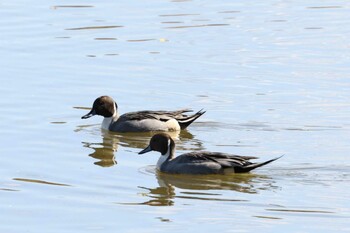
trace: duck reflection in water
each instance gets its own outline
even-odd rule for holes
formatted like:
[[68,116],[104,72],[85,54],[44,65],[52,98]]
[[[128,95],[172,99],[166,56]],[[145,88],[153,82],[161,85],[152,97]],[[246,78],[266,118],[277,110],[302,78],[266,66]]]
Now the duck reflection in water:
[[89,154],[89,156],[98,160],[98,161],[94,162],[94,164],[99,166],[106,167],[110,167],[116,164],[117,164],[114,153],[117,149],[118,148],[118,144],[113,138],[106,135],[102,132],[102,142],[82,142],[83,146],[93,150],[93,152]]
[[[148,145],[150,138],[155,134],[160,132],[152,132],[130,133],[118,133],[105,130],[99,128],[98,133],[100,133],[102,138],[102,142],[82,142],[83,146],[91,149],[94,151],[88,155],[100,161],[93,162],[96,165],[104,167],[109,167],[117,164],[117,160],[115,158],[115,154],[118,150],[119,146],[121,147],[134,148],[141,149]],[[203,150],[203,146],[201,141],[194,139],[194,135],[186,130],[170,132],[167,133],[173,138],[182,140],[178,147],[179,149],[186,150]],[[78,132],[84,130],[90,131],[95,128],[95,125],[83,125],[78,127],[75,131]],[[96,134],[96,132],[94,131],[91,133]]]
[[[188,175],[168,174],[160,172],[156,172],[156,176],[159,186],[154,188],[140,187],[139,188],[143,189],[142,196],[150,198],[147,202],[137,203],[141,205],[160,206],[170,206],[174,205],[176,199],[192,199],[207,201],[218,201],[241,202],[249,201],[242,199],[236,199],[220,198],[222,192],[215,192],[215,190],[228,190],[250,194],[257,194],[261,191],[266,190],[278,189],[274,181],[271,177],[264,175],[260,175],[249,173],[226,175],[205,175],[201,176],[195,175]],[[154,171],[153,166],[152,169]]]

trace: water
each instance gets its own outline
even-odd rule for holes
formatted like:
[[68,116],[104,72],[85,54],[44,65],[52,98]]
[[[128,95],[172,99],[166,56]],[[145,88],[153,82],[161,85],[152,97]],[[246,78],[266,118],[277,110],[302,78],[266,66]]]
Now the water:
[[[254,231],[273,232],[349,232],[350,205],[349,198],[350,162],[349,158],[350,114],[349,49],[349,3],[345,1],[240,1],[148,1],[140,2],[103,0],[98,2],[44,1],[31,1],[3,1],[0,5],[0,25],[1,69],[0,73],[1,153],[0,188],[1,209],[0,232],[76,232],[191,232],[195,231],[248,232]],[[174,176],[156,173],[154,167],[159,154],[136,155],[147,144],[152,134],[116,134],[101,131],[99,125],[102,119],[97,117],[86,120],[79,119],[99,95],[109,95],[116,99],[121,113],[147,109],[173,109],[189,107],[195,110],[206,109],[207,113],[185,131],[175,135],[178,154],[192,150],[207,150],[257,156],[265,160],[284,154],[284,158],[248,174],[225,176]]]

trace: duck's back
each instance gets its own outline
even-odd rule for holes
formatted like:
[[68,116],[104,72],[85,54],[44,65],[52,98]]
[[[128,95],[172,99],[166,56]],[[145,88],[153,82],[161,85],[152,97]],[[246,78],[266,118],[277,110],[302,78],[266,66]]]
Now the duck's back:
[[221,174],[235,172],[235,167],[241,167],[245,166],[253,164],[247,160],[251,159],[255,159],[257,157],[241,156],[233,155],[224,153],[214,152],[209,152],[203,151],[201,152],[194,152],[183,154],[163,164],[160,169],[163,172],[178,174]]
[[159,111],[140,111],[138,112],[132,112],[121,115],[116,121],[112,122],[109,128],[111,131],[122,132],[137,132],[158,131],[176,131],[181,129],[177,121],[173,118],[174,114],[173,112]]
[[282,157],[282,156],[263,162],[258,163],[254,163],[249,161],[251,159],[257,159],[257,157],[249,156],[242,156],[223,153],[217,152],[193,152],[189,153],[186,153],[168,161],[164,162],[160,168],[161,171],[164,172],[176,174],[216,174],[239,173],[244,173],[265,165],[270,163]]

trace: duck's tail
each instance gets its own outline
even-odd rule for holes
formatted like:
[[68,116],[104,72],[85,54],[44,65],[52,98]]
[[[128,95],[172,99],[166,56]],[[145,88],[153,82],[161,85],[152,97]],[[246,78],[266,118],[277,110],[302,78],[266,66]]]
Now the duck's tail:
[[243,173],[250,172],[252,170],[265,165],[270,163],[284,156],[283,154],[282,156],[280,156],[276,158],[260,163],[254,163],[247,166],[237,167],[235,167],[235,173]]
[[204,110],[202,108],[201,110],[194,114],[193,115],[184,117],[180,119],[177,119],[179,124],[181,128],[181,129],[185,129],[186,128],[193,122],[198,118],[203,115],[206,111],[202,111]]

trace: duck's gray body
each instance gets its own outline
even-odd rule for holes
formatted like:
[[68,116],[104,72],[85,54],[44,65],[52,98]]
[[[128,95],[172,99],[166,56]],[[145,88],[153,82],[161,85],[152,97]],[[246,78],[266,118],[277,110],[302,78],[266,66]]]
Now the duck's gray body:
[[119,117],[114,117],[109,126],[108,129],[112,131],[121,132],[136,132],[159,131],[177,131],[182,129],[181,124],[187,121],[193,120],[193,116],[189,117],[183,114],[191,110],[185,109],[184,110],[172,111],[146,111],[132,112],[124,114]]
[[240,156],[217,152],[212,152],[203,151],[199,152],[194,152],[183,154],[173,159],[169,159],[162,164],[159,169],[162,172],[177,174],[217,174],[236,173],[247,172],[249,165],[253,165],[255,164],[249,161],[251,159],[256,159],[257,157]]
[[136,132],[159,131],[178,131],[185,128],[206,112],[204,111],[200,111],[192,115],[184,114],[192,111],[188,109],[184,109],[175,111],[140,111],[127,113],[119,116],[117,111],[118,107],[114,100],[110,97],[106,96],[101,96],[95,100],[92,108],[90,112],[82,117],[84,119],[88,118],[94,115],[100,115],[104,117],[102,124],[102,128],[108,130],[116,132]]
[[247,156],[242,156],[217,152],[209,152],[205,151],[185,153],[175,158],[175,144],[169,135],[162,133],[153,136],[148,147],[138,153],[141,154],[146,153],[153,150],[158,151],[162,154],[157,163],[157,169],[162,172],[174,174],[201,174],[199,175],[214,174],[241,173],[248,172],[256,168],[260,167],[278,159],[278,158],[273,159],[260,163],[254,163],[249,161],[252,159],[257,159],[257,157]]

